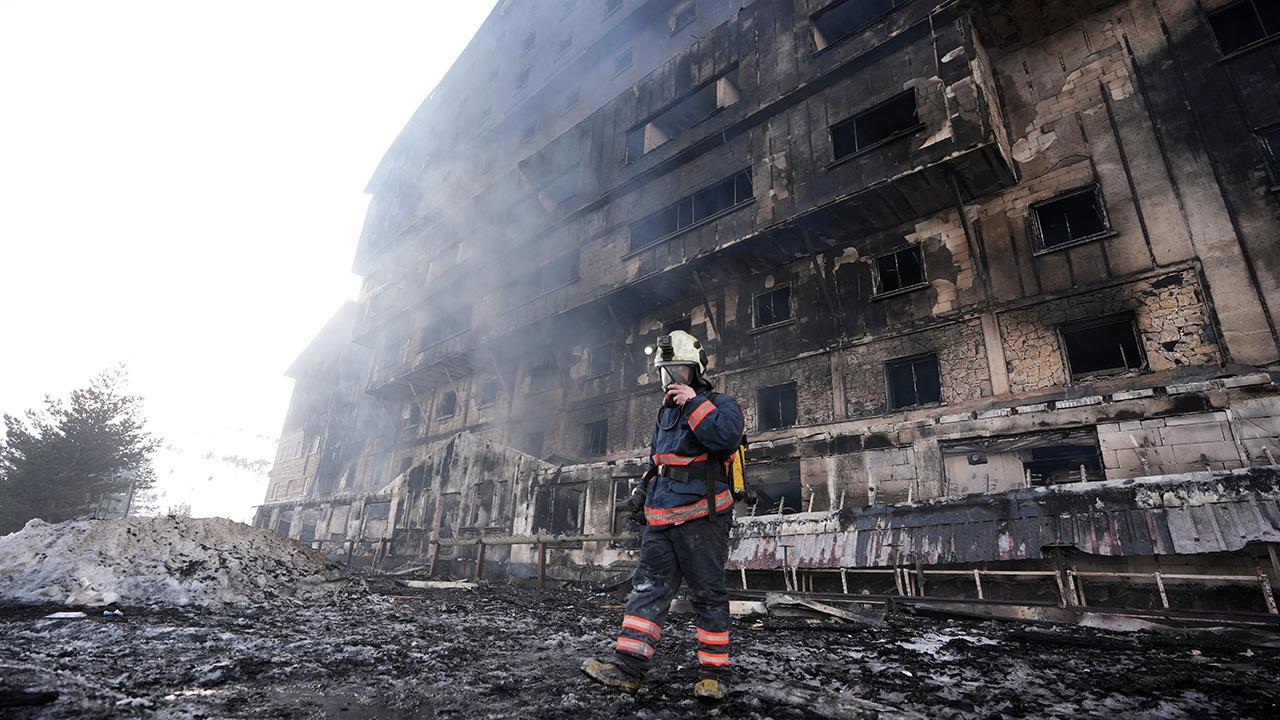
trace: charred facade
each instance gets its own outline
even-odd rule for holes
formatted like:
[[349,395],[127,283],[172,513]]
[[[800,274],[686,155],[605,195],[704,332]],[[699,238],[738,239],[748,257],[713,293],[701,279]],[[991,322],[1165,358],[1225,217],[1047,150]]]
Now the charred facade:
[[[1056,575],[1062,603],[1080,602],[1071,583],[1084,575],[1157,564],[1236,569],[1262,584],[1278,582],[1276,474],[1247,469],[1275,464],[1280,448],[1280,247],[1280,72],[1280,25],[1269,4],[1247,0],[921,2],[910,0],[626,0],[599,2],[501,2],[453,69],[406,126],[370,182],[371,205],[354,266],[366,280],[347,336],[314,354],[367,357],[367,374],[336,380],[369,421],[336,423],[304,409],[292,414],[285,438],[335,459],[331,478],[282,487],[290,460],[281,457],[258,522],[351,557],[395,558],[461,574],[487,561],[512,573],[576,576],[625,568],[631,554],[615,503],[642,469],[658,391],[642,349],[670,329],[688,329],[707,343],[714,380],[743,404],[752,441],[750,478],[769,500],[740,514],[733,568],[747,585],[749,572],[808,571],[895,569],[879,580],[911,593],[896,567],[968,568],[993,563]],[[1209,529],[1165,523],[1171,507],[1254,508],[1252,530],[1221,529],[1214,547],[1178,541]],[[1069,496],[1083,523],[1102,521],[1114,543],[1099,551],[1099,532],[1046,534],[1044,523],[1013,521],[1028,503],[1048,508]],[[982,518],[990,552],[930,545],[959,514]],[[1120,544],[1114,516],[1087,518],[1103,505],[1168,541]],[[848,539],[863,523],[883,531],[873,552]],[[790,536],[803,537],[814,552],[783,551]],[[546,547],[515,541],[553,535],[569,540]],[[1116,481],[1132,480],[1150,490],[1118,494]],[[502,538],[487,556],[476,538]]]

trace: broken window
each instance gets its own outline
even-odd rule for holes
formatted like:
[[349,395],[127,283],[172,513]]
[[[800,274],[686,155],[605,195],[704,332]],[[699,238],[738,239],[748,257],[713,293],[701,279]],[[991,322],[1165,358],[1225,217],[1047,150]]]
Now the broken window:
[[674,204],[631,225],[631,247],[633,251],[651,245],[702,223],[707,222],[753,199],[750,170],[743,170],[735,175],[683,198]]
[[893,361],[885,364],[890,408],[899,409],[942,402],[938,356],[934,353]]
[[586,487],[585,483],[568,483],[564,484],[545,484],[538,487],[535,500],[535,532],[549,532],[555,534],[581,534],[583,527],[583,516]]
[[1099,190],[1095,185],[1069,192],[1031,206],[1031,218],[1033,233],[1042,251],[1074,243],[1095,239],[1110,233],[1111,229],[1105,213]]
[[862,29],[892,11],[898,6],[905,4],[908,0],[843,0],[822,11],[811,18],[816,49],[822,50]]
[[1061,327],[1060,332],[1070,375],[1073,380],[1102,375],[1120,373],[1144,369],[1146,362],[1132,317],[1106,319]]
[[529,393],[532,394],[542,392],[553,388],[555,377],[555,369],[552,363],[548,362],[541,362],[531,366],[529,374]]
[[408,417],[406,421],[406,429],[416,429],[420,424],[422,417],[421,408],[414,402],[410,404]]
[[606,344],[597,346],[591,349],[589,353],[588,364],[588,376],[593,377],[609,374],[612,368],[612,363],[613,349],[612,345]]
[[736,67],[680,99],[666,109],[629,131],[627,137],[627,161],[631,162],[699,124],[740,99],[737,81],[738,72]]
[[883,295],[927,285],[922,252],[920,246],[914,246],[878,257],[875,262],[876,278],[875,295]]
[[800,460],[792,460],[781,462],[751,465],[747,470],[752,490],[757,494],[757,502],[755,510],[756,514],[787,514],[802,511],[803,505]]
[[1280,5],[1273,0],[1242,0],[1207,13],[1208,20],[1223,54],[1229,54],[1280,33]]
[[763,431],[794,426],[797,421],[797,406],[796,383],[792,382],[783,385],[761,388],[758,393],[759,418],[758,429]]
[[283,516],[281,516],[277,523],[276,532],[282,536],[288,537],[291,529],[291,525],[290,520]]
[[607,453],[608,443],[608,420],[600,420],[584,424],[584,442],[583,451],[585,455],[601,455]]
[[941,444],[947,495],[958,495],[1006,491],[1015,488],[1103,480],[1105,476],[1096,429],[1091,427],[1050,432],[949,441]]
[[672,12],[669,19],[669,24],[673,35],[692,23],[696,18],[696,5],[694,0],[686,0],[676,6]]
[[440,418],[446,418],[451,417],[455,414],[457,407],[457,396],[455,392],[451,390],[443,393],[437,407],[437,416]]
[[834,161],[840,161],[915,130],[920,124],[917,114],[916,101],[914,90],[909,90],[831,127]]
[[501,387],[499,379],[495,378],[491,378],[482,385],[479,402],[480,407],[487,406],[496,403]]
[[760,328],[787,321],[791,319],[791,285],[786,285],[760,294],[755,297],[754,308],[755,312],[754,321],[754,327]]
[[615,75],[620,74],[630,68],[633,62],[633,50],[629,48],[614,58],[614,71]]

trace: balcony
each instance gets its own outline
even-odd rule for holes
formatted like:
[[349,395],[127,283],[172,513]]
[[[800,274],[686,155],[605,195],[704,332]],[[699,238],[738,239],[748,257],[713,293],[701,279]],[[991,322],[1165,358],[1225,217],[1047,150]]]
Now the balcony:
[[466,330],[415,352],[410,352],[401,357],[400,362],[390,362],[372,372],[367,392],[385,398],[408,398],[418,389],[435,387],[465,376],[473,372],[473,356],[476,346],[477,330]]

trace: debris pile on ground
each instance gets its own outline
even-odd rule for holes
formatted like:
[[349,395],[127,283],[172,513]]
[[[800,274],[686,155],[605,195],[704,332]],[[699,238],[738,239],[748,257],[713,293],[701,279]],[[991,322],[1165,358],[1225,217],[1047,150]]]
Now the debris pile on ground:
[[621,595],[481,584],[473,589],[395,587],[392,594],[343,603],[266,605],[224,610],[124,607],[124,615],[52,620],[44,607],[0,608],[0,716],[17,720],[92,720],[125,717],[202,718],[537,718],[550,720],[616,717],[674,720],[928,717],[957,720],[980,718],[1280,718],[1280,652],[1269,648],[1139,632],[1122,634],[1071,626],[1027,636],[1024,624],[935,619],[897,611],[875,625],[769,627],[767,623],[736,617],[731,627],[732,691],[721,705],[711,709],[691,697],[698,674],[696,628],[691,615],[672,615],[660,643],[650,680],[637,696],[596,685],[578,669],[584,657],[610,657],[622,616]]
[[0,538],[0,603],[49,603],[73,606],[138,605],[222,607],[228,605],[247,605],[290,598],[310,602],[359,593],[361,588],[344,570],[313,550],[279,535],[221,518],[200,519],[161,517],[75,521],[52,524],[33,519],[20,531]]

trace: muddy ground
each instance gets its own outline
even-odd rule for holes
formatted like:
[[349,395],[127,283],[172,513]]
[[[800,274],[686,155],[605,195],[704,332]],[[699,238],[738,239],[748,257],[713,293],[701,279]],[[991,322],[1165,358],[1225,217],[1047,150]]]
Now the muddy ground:
[[1280,716],[1280,651],[1149,635],[1121,635],[1077,628],[1058,632],[1011,624],[943,620],[897,614],[881,627],[854,631],[771,626],[775,621],[734,620],[735,690],[728,700],[711,710],[691,699],[694,645],[688,616],[676,616],[662,642],[651,683],[637,696],[622,695],[589,682],[577,669],[584,656],[608,656],[620,616],[619,596],[572,590],[535,590],[493,585],[474,590],[397,590],[383,586],[384,592],[350,605],[262,607],[236,612],[123,608],[123,617],[94,615],[78,620],[44,620],[43,615],[62,608],[0,607],[0,718],[570,718],[577,720],[599,717],[684,718],[930,717],[937,718],[1064,717],[1232,718]]

